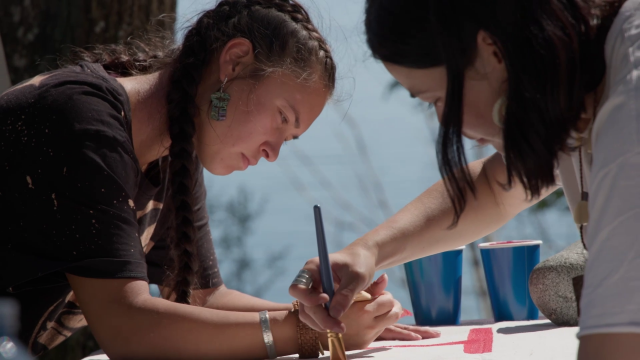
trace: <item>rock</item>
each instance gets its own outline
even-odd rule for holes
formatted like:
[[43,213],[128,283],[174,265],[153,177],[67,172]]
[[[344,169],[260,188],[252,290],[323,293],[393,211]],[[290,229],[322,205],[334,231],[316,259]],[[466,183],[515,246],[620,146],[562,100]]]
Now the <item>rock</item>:
[[533,270],[529,279],[530,296],[542,314],[556,325],[561,326],[577,326],[579,317],[572,279],[579,275],[584,275],[587,254],[581,242],[577,241],[560,252],[537,265]]

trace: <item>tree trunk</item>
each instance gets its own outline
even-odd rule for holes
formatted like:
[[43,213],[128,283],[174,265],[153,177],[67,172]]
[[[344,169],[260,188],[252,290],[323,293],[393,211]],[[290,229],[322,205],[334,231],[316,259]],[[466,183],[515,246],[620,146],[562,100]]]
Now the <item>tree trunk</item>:
[[5,57],[2,44],[1,35],[0,38],[0,94],[2,93],[11,86],[11,81],[10,83],[9,75],[5,59]]
[[32,77],[42,72],[57,68],[58,58],[65,57],[68,53],[70,46],[81,47],[88,45],[117,43],[144,32],[153,20],[165,14],[171,15],[153,23],[166,31],[173,31],[175,19],[176,0],[1,0],[0,9],[0,36],[4,44],[4,50],[11,80],[13,84]]

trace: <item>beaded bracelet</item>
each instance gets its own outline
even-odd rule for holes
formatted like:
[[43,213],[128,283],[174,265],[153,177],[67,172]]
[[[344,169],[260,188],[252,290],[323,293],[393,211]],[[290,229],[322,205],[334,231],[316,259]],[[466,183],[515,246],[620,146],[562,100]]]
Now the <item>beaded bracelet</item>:
[[299,319],[299,301],[297,300],[293,302],[293,312],[298,319],[297,327],[297,331],[299,347],[299,359],[305,359],[318,358],[320,354],[324,355],[324,351],[320,342],[318,332],[314,330]]

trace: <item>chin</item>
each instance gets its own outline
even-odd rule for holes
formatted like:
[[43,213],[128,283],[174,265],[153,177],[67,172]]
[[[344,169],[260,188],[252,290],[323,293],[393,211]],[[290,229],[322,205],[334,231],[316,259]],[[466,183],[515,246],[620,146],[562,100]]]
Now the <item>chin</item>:
[[217,176],[224,176],[228,175],[232,173],[236,170],[214,165],[215,164],[206,164],[202,163],[203,167],[210,173]]

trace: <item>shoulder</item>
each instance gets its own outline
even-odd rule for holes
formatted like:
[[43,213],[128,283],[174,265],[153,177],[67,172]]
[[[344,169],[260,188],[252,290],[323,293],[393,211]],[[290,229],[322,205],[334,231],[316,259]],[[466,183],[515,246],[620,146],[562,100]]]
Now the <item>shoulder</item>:
[[[45,144],[47,149],[72,150],[92,145],[104,148],[116,149],[132,157],[134,156],[131,128],[129,97],[123,87],[97,64],[81,63],[80,65],[45,73],[12,88],[0,96],[0,115],[10,130],[7,134],[0,135],[8,140],[21,137]],[[13,145],[20,147],[19,143]]]
[[609,30],[605,44],[605,56],[607,64],[608,81],[611,83],[620,82],[627,76],[629,72],[640,66],[640,56],[636,55],[640,47],[640,32],[636,30],[639,22],[640,24],[640,0],[627,0],[620,10]]
[[96,174],[112,173],[117,174],[121,182],[131,189],[135,188],[139,167],[133,146],[128,96],[116,80],[107,75],[99,65],[85,63],[78,66],[58,70],[40,75],[9,90],[0,96],[0,115],[5,131],[0,134],[0,141],[9,151],[0,154],[1,159],[16,166],[7,168],[20,169],[27,164],[38,169],[58,167],[54,174],[62,174],[69,163],[88,169],[96,169]]
[[48,122],[51,127],[69,130],[81,130],[85,128],[130,132],[130,124],[126,119],[130,112],[128,96],[116,80],[112,78],[97,64],[83,63],[77,66],[62,69],[42,74],[13,87],[0,96],[0,113],[3,117],[25,119],[24,123],[35,122],[41,125]]

